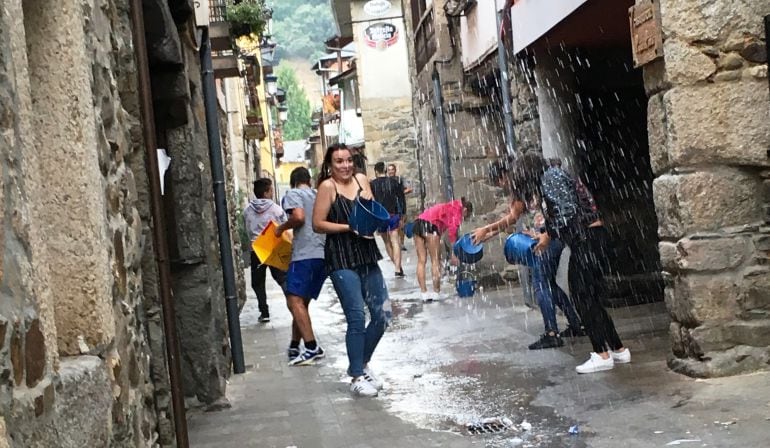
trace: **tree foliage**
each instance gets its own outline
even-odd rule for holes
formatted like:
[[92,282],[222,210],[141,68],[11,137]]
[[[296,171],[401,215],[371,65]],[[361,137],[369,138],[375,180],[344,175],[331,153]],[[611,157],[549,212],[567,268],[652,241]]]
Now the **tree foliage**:
[[273,31],[277,45],[277,57],[297,57],[314,60],[324,53],[324,41],[333,36],[336,32],[328,0],[272,0],[273,16]]
[[304,90],[300,85],[297,79],[294,69],[288,66],[282,65],[277,68],[278,86],[286,92],[286,105],[288,109],[288,118],[283,127],[283,136],[284,140],[305,140],[311,133],[311,128],[312,122],[311,118],[312,112],[311,107]]

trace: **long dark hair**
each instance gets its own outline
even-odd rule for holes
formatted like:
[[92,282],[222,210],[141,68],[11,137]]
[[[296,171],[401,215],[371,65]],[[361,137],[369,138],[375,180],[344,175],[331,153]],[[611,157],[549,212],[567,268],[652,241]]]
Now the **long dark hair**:
[[518,197],[528,203],[536,196],[541,197],[541,185],[543,175],[550,165],[539,153],[533,152],[528,152],[515,160],[511,174],[512,190]]
[[337,143],[332,145],[327,148],[319,173],[316,188],[320,187],[321,183],[332,176],[331,170],[333,153],[340,150],[349,150],[345,144],[341,143]]

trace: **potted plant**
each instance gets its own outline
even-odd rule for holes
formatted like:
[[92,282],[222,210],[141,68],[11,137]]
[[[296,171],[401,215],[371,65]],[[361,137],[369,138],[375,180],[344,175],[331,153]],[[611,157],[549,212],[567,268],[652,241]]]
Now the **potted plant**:
[[231,26],[231,32],[234,37],[249,36],[253,33],[259,35],[263,32],[268,19],[269,11],[263,0],[244,0],[239,3],[227,5],[225,17]]
[[248,110],[247,111],[246,115],[247,123],[250,124],[258,124],[261,120],[261,112],[259,109],[253,108]]

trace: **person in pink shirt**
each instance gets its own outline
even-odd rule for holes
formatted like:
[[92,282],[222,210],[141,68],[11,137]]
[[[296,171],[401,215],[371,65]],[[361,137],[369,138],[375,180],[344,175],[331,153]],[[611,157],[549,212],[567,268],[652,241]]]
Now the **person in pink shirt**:
[[[423,211],[414,222],[413,232],[418,259],[417,272],[417,277],[421,292],[421,298],[425,303],[439,298],[441,274],[441,267],[439,259],[440,245],[440,238],[443,233],[447,233],[450,243],[454,244],[457,239],[458,229],[464,218],[469,217],[473,209],[472,204],[463,197],[462,199],[435,205]],[[429,293],[426,284],[426,267],[428,258],[430,256],[433,285],[433,291]]]

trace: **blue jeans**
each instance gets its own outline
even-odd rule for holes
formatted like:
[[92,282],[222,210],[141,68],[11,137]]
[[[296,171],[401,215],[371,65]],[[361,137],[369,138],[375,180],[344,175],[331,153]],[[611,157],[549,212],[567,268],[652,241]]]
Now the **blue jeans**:
[[[392,315],[392,311],[387,289],[379,266],[375,263],[350,269],[343,269],[332,272],[330,276],[344,312],[347,321],[346,344],[349,363],[348,374],[354,378],[364,375],[363,368],[369,362],[376,347],[390,322]],[[368,308],[371,319],[368,325],[365,325],[365,304]]]
[[546,251],[540,256],[536,257],[536,261],[532,271],[532,277],[534,292],[542,313],[546,333],[553,332],[558,333],[555,305],[562,309],[570,326],[576,329],[580,328],[580,320],[577,315],[574,307],[569,298],[556,282],[556,274],[558,269],[559,261],[564,246],[558,239],[552,239]]

